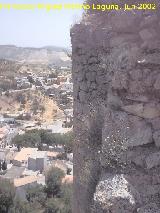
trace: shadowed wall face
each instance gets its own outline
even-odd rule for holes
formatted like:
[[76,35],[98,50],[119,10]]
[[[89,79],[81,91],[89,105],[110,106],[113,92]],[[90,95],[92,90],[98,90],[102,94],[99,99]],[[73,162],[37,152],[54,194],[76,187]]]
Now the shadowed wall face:
[[92,11],[85,15],[81,23],[74,26],[71,31],[72,43],[72,49],[74,92],[74,130],[75,136],[74,159],[74,173],[75,177],[74,188],[73,213],[100,213],[104,212],[119,213],[137,212],[144,213],[148,208],[154,213],[159,211],[160,178],[160,154],[159,150],[160,144],[160,39],[160,14],[159,10],[148,10],[144,11],[140,10],[136,11],[112,11],[101,13]]

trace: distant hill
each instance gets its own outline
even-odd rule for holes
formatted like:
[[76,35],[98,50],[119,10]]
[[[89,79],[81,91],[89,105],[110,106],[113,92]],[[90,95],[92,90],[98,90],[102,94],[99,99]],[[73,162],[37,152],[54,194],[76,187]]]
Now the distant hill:
[[71,60],[68,56],[68,52],[69,54],[71,51],[65,48],[50,46],[43,47],[41,48],[23,47],[19,47],[12,45],[0,45],[0,59],[5,59],[19,62],[23,62],[31,64],[54,64],[57,66],[71,66]]
[[[52,70],[52,66],[47,64],[37,63],[36,64],[30,63],[26,63],[10,60],[4,59],[0,59],[0,76],[4,76],[6,78],[10,78],[10,77],[14,78],[15,77],[26,76],[26,73],[30,73],[31,72],[36,74],[45,75],[46,73],[50,73]],[[0,83],[2,79],[0,77]]]

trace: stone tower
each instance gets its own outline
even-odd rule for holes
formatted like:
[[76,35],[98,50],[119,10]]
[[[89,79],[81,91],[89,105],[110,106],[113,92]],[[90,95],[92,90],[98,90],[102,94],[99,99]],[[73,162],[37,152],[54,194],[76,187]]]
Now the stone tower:
[[[74,132],[75,136],[74,157],[74,186],[73,213],[150,213],[156,213],[160,212],[160,104],[160,9],[154,10],[132,10],[128,11],[120,10],[107,11],[103,12],[90,10],[85,14],[80,24],[75,24],[71,30],[74,91]],[[136,4],[141,2],[136,0],[131,0],[130,3]],[[114,3],[123,6],[121,1],[115,0]],[[88,1],[90,4],[97,1]],[[160,1],[155,1],[158,6]],[[112,0],[106,3],[112,3]]]

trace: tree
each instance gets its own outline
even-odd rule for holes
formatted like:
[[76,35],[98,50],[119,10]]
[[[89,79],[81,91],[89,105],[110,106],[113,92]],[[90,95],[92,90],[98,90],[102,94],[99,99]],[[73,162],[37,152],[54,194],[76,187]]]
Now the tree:
[[54,135],[52,133],[48,133],[48,132],[44,130],[40,130],[40,135],[42,143],[49,144],[47,145],[51,145],[55,143]]
[[62,160],[67,160],[67,154],[65,153],[61,153],[57,155],[57,159]]
[[67,175],[70,175],[72,170],[71,168],[67,168]]
[[54,72],[53,72],[49,74],[49,78],[56,78],[57,76],[58,75]]
[[35,83],[35,82],[32,76],[28,76],[27,78],[28,80],[31,84]]
[[59,198],[57,199],[53,198],[49,198],[46,203],[45,213],[60,213],[59,209],[61,208],[61,203]]
[[25,134],[21,135],[17,135],[13,138],[12,143],[17,145],[18,148],[18,146],[23,147],[37,147],[38,145],[41,141],[41,140],[40,136],[36,133],[34,133],[26,132]]
[[32,203],[37,202],[43,206],[45,206],[46,198],[46,194],[44,192],[44,188],[41,186],[37,185],[36,187],[28,188],[26,192],[26,197],[28,201],[28,202]]
[[65,148],[67,153],[68,153],[72,152],[73,146],[73,133],[71,130],[70,132],[63,134],[57,133],[53,133],[53,137],[56,145],[57,144],[63,145],[67,148]]
[[32,107],[31,108],[34,114],[37,114],[37,110],[38,110],[39,103],[37,99],[34,99],[33,104],[32,102]]
[[26,98],[24,94],[20,93],[18,95],[17,93],[16,99],[19,103],[24,104],[26,104]]
[[42,143],[39,143],[37,147],[38,149],[38,151],[42,151],[43,149]]
[[8,213],[9,209],[13,206],[14,201],[15,193],[14,187],[8,180],[0,179],[0,212],[3,213]]
[[9,91],[8,90],[5,92],[5,96],[9,97],[10,95]]
[[17,145],[18,152],[20,152],[21,148],[20,144]]
[[43,143],[49,145],[64,145],[65,151],[66,153],[70,153],[73,152],[73,134],[74,133],[70,132],[64,134],[56,133],[52,133],[45,131],[47,130],[40,129],[42,130],[32,129],[34,130],[27,131],[25,134],[21,135],[17,135],[13,138],[12,143],[18,145],[16,146],[25,147],[39,147],[40,151],[43,147],[42,146]]
[[66,153],[72,153],[73,151],[73,132],[69,132],[64,135],[65,137],[64,148]]
[[61,212],[62,213],[72,213],[72,206],[71,208],[72,204],[71,206],[72,201],[72,197],[73,185],[71,184],[66,184],[66,183],[62,185],[61,188],[60,198],[61,196],[61,202],[63,202],[63,204],[64,204],[62,209]]
[[5,160],[2,164],[2,168],[3,172],[5,170],[7,170],[7,164]]
[[14,205],[9,212],[10,213],[31,213],[31,209],[29,203],[27,202],[25,202],[21,200],[18,198],[17,197],[14,201]]
[[62,179],[65,175],[63,171],[61,169],[52,167],[53,168],[49,169],[46,175],[46,188],[45,190],[49,198],[50,196],[55,197],[59,195],[60,191],[61,183],[62,183]]
[[60,194],[59,198],[49,198],[46,203],[45,213],[72,213],[71,205],[72,195],[72,184],[63,184],[65,185],[61,185],[61,190],[59,196]]

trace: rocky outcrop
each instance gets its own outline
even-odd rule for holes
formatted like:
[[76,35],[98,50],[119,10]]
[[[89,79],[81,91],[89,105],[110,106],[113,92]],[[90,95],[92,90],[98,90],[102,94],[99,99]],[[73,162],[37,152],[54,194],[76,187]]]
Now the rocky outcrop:
[[75,136],[74,159],[74,188],[73,213],[140,213],[156,213],[160,212],[159,196],[160,196],[160,89],[160,22],[159,20],[160,14],[158,10],[146,10],[125,11],[121,10],[101,13],[96,11],[89,11],[84,17],[81,23],[74,26],[71,31],[72,43],[73,76],[74,86],[74,130]]

